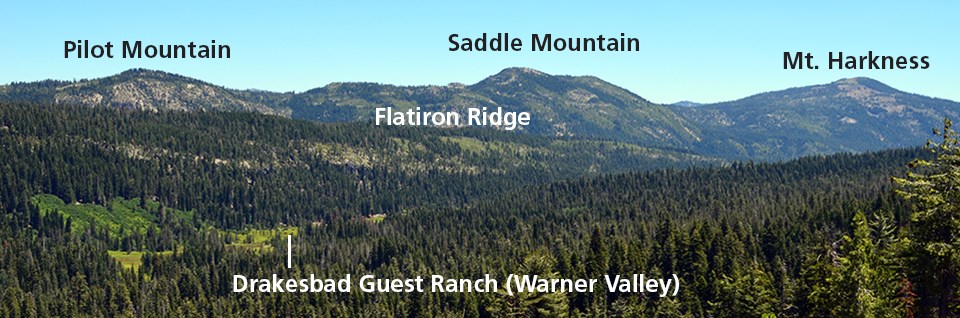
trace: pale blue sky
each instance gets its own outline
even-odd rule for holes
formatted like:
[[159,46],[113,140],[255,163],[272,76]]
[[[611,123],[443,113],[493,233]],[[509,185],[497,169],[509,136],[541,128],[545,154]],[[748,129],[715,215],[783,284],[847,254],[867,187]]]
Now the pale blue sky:
[[[628,89],[652,101],[669,103],[681,100],[711,102],[735,99],[763,91],[830,82],[843,77],[869,76],[902,90],[960,101],[960,46],[956,35],[960,5],[951,1],[894,3],[819,1],[788,2],[766,1],[729,3],[720,1],[621,2],[419,1],[409,3],[357,1],[331,3],[320,1],[225,2],[217,5],[211,1],[95,2],[18,1],[5,3],[0,15],[0,83],[46,79],[76,79],[108,76],[136,66],[182,74],[232,88],[255,88],[279,91],[301,91],[339,81],[363,81],[405,85],[461,83],[471,84],[510,66],[532,67],[552,74],[594,75]],[[118,44],[124,40],[174,44],[218,42],[232,46],[231,60],[63,59],[63,41],[81,39]],[[641,51],[630,53],[591,52],[557,53],[527,51],[530,33],[551,33],[557,36],[615,36],[622,32],[640,39]],[[865,55],[868,50],[887,55],[929,55],[930,70],[886,70],[866,71],[826,70],[826,54],[831,51]],[[452,33],[477,36],[483,33],[507,32],[524,40],[525,52],[449,52],[447,38]],[[791,71],[781,69],[783,51],[812,51],[822,63],[821,70]]]

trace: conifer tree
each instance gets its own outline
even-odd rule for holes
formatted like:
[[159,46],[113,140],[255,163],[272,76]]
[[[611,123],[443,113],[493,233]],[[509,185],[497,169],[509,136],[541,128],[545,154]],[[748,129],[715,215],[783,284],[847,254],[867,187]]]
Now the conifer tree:
[[958,288],[958,272],[960,268],[960,202],[960,140],[949,119],[944,119],[943,129],[935,129],[934,134],[938,137],[937,142],[928,141],[925,147],[934,155],[934,159],[916,159],[909,164],[910,170],[905,178],[893,178],[898,187],[897,192],[903,197],[912,201],[915,208],[911,216],[912,226],[909,236],[912,247],[911,252],[916,253],[915,275],[918,275],[917,284],[921,301],[936,309],[936,314],[940,317],[954,316],[960,314],[957,310]]
[[[568,313],[568,301],[565,294],[560,292],[522,292],[514,291],[512,296],[501,290],[493,306],[489,310],[498,316],[507,317],[566,317]],[[537,250],[526,257],[517,272],[524,275],[536,275],[542,279],[553,279],[560,278],[558,273],[554,270],[555,263],[552,257],[542,250]]]

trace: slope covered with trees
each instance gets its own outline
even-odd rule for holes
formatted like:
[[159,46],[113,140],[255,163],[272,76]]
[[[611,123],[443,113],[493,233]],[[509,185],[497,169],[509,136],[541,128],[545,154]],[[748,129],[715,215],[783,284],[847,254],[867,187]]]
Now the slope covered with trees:
[[32,194],[50,193],[68,202],[103,204],[113,198],[155,198],[167,206],[196,211],[200,219],[233,228],[251,224],[270,225],[308,220],[327,221],[363,215],[400,212],[408,208],[427,204],[458,205],[468,200],[527,185],[583,175],[630,170],[721,163],[715,159],[690,154],[612,142],[552,139],[479,129],[444,129],[391,127],[375,128],[366,123],[321,124],[250,113],[205,112],[134,112],[115,109],[5,104],[0,105],[0,137],[6,155],[1,159],[4,191],[0,195],[0,207],[9,209],[26,204]]
[[807,155],[870,151],[919,146],[942,118],[960,115],[958,102],[903,92],[869,78],[848,78],[829,83],[763,93],[732,101],[687,107],[678,105],[661,105],[641,97],[645,92],[632,92],[593,76],[554,75],[528,68],[508,68],[470,85],[455,83],[447,85],[408,86],[361,82],[333,83],[298,93],[231,89],[183,76],[159,71],[136,69],[107,77],[74,81],[47,81],[0,85],[0,101],[42,103],[146,110],[219,111],[254,112],[321,122],[365,122],[373,120],[376,107],[390,107],[402,111],[419,108],[423,111],[457,111],[465,115],[468,108],[503,108],[508,111],[532,113],[530,125],[521,127],[518,132],[551,137],[573,137],[624,142],[646,147],[682,150],[708,156],[740,160],[787,160]]
[[[918,149],[808,157],[784,163],[736,163],[720,166],[706,157],[608,142],[553,139],[485,130],[388,128],[359,123],[320,124],[247,113],[134,111],[98,108],[1,104],[0,139],[5,154],[0,160],[0,287],[0,316],[284,316],[491,317],[517,314],[534,316],[801,317],[951,316],[956,308],[954,228],[946,219],[955,217],[957,140],[948,124],[932,153]],[[683,282],[678,297],[599,291],[591,293],[296,293],[232,293],[233,274],[267,278],[273,272],[283,277],[365,275],[400,278],[434,274],[475,279],[487,273],[502,280],[509,273],[541,274],[546,277],[587,278],[610,274],[678,275]],[[270,246],[285,246],[283,232],[296,235],[293,268],[286,268],[282,249],[249,247],[254,240]],[[95,213],[126,216],[116,224],[79,216]],[[125,266],[114,259],[129,250],[140,258],[137,266]],[[235,234],[251,227],[282,230]]]
[[825,84],[793,88],[754,95],[738,100],[695,107],[674,107],[677,111],[712,138],[705,139],[695,147],[703,152],[730,158],[751,158],[784,159],[824,153],[869,151],[901,147],[919,146],[930,134],[931,129],[938,126],[944,117],[956,118],[960,113],[960,104],[952,101],[903,92],[869,78],[848,78]]

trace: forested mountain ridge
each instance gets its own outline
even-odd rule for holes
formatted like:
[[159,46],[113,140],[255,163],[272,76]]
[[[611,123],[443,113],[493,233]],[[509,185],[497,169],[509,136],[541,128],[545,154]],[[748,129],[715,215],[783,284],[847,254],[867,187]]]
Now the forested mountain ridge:
[[695,129],[666,107],[649,102],[630,92],[594,77],[555,76],[527,68],[509,68],[474,85],[451,84],[444,86],[399,86],[368,83],[334,83],[298,94],[229,89],[167,72],[138,69],[99,79],[63,82],[18,83],[0,87],[0,100],[159,110],[215,110],[250,111],[325,122],[371,121],[375,107],[392,107],[402,110],[418,107],[425,111],[459,111],[464,114],[467,107],[503,107],[510,111],[528,111],[534,114],[530,125],[522,129],[531,133],[552,136],[581,136],[630,142],[647,146],[681,148],[698,138]]
[[74,82],[56,81],[45,81],[33,83],[13,83],[9,85],[0,86],[0,99],[7,101],[15,101],[123,108],[155,111],[160,110],[179,110],[192,111],[203,110],[244,111],[289,116],[290,110],[275,106],[279,101],[288,98],[288,94],[249,90],[237,90],[225,88],[187,77],[166,72],[142,69],[132,69],[116,75],[95,79],[82,80]]
[[521,130],[531,133],[550,136],[578,136],[625,141],[649,146],[681,148],[698,137],[695,130],[668,108],[650,102],[628,91],[594,77],[584,76],[557,76],[526,68],[508,68],[473,85],[453,84],[445,86],[427,86],[407,87],[366,83],[335,83],[300,94],[285,105],[294,110],[293,116],[321,121],[368,120],[373,118],[374,107],[394,107],[404,110],[416,107],[426,110],[455,110],[464,113],[467,107],[502,107],[511,111],[527,111],[533,114],[531,124]]
[[[225,228],[257,224],[265,225],[311,219],[316,220],[395,212],[425,204],[457,205],[477,197],[490,195],[521,186],[580,176],[625,171],[718,164],[724,161],[694,154],[640,147],[632,144],[604,141],[559,139],[482,129],[445,129],[425,127],[375,127],[366,122],[325,124],[245,112],[192,112],[166,111],[150,112],[76,106],[33,105],[0,103],[0,140],[6,152],[0,165],[14,171],[4,181],[7,192],[0,201],[0,209],[25,204],[22,193],[51,193],[68,202],[93,202],[102,204],[115,197],[130,198],[156,197],[165,205],[186,210],[199,209],[203,217]],[[25,178],[39,172],[40,176],[28,182]]]
[[932,127],[938,127],[945,117],[956,118],[960,111],[960,103],[903,92],[872,79],[860,77],[843,79],[831,83],[764,93],[733,101],[706,105],[691,108],[675,107],[683,116],[713,138],[704,140],[696,146],[700,151],[730,158],[756,158],[783,159],[815,154],[842,152],[858,152],[920,145],[929,136]]
[[945,117],[960,114],[960,103],[902,92],[868,78],[843,79],[832,83],[759,94],[735,101],[686,107],[653,103],[631,92],[595,77],[552,75],[528,68],[509,68],[471,85],[454,83],[443,86],[401,86],[371,83],[334,83],[300,93],[279,93],[255,90],[236,90],[165,72],[138,69],[103,78],[73,82],[49,81],[0,85],[0,100],[159,110],[210,110],[249,111],[324,122],[371,121],[376,107],[392,107],[402,110],[418,107],[425,111],[462,111],[469,107],[502,107],[512,111],[528,111],[533,114],[531,125],[522,128],[522,132],[550,136],[570,136],[627,142],[647,147],[670,149],[684,149],[705,155],[736,159],[779,160],[814,154],[869,151],[921,145],[930,129]]

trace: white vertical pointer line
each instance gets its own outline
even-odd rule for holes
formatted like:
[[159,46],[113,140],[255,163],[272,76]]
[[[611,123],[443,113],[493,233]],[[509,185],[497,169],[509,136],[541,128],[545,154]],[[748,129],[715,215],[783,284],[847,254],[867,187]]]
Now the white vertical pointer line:
[[287,240],[288,246],[287,261],[287,265],[288,269],[291,268],[292,258],[292,235],[288,235]]

